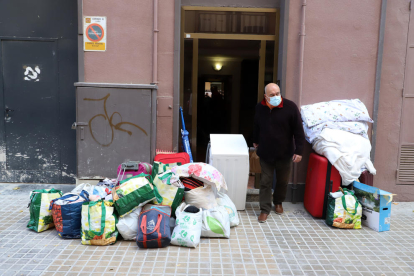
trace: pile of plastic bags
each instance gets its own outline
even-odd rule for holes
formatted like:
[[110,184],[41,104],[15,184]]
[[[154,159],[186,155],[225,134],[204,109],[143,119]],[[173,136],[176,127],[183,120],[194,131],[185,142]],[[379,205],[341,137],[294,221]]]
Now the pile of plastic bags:
[[82,244],[89,245],[107,245],[116,243],[120,233],[124,240],[134,240],[140,248],[166,247],[170,244],[189,247],[197,247],[201,237],[230,238],[230,227],[237,226],[240,222],[235,205],[223,191],[227,189],[226,183],[222,174],[212,166],[204,163],[190,163],[180,166],[180,163],[164,164],[155,161],[153,166],[146,171],[120,181],[113,179],[105,179],[95,186],[85,183],[78,186],[69,193],[62,195],[62,192],[54,189],[33,191],[30,196],[30,220],[27,227],[37,232],[42,232],[55,226],[60,237],[71,239],[81,239]]

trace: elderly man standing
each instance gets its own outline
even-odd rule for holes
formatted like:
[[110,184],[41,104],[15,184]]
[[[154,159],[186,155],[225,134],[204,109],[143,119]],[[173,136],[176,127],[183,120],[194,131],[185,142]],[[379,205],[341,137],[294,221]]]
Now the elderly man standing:
[[298,108],[294,102],[281,97],[279,85],[270,82],[265,88],[265,93],[263,101],[257,104],[254,123],[254,146],[257,150],[257,154],[260,158],[260,162],[262,171],[259,196],[261,213],[258,219],[261,223],[265,222],[271,211],[273,174],[276,169],[277,184],[273,194],[273,200],[276,214],[283,214],[282,202],[285,200],[291,168],[292,161],[296,163],[300,162],[302,158],[302,154],[305,140],[301,117]]

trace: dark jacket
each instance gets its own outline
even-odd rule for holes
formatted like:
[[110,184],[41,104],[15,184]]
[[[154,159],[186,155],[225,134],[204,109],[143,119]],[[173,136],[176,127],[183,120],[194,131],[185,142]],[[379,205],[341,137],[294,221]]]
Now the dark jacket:
[[293,154],[302,155],[305,141],[305,138],[303,129],[301,116],[295,103],[284,98],[281,105],[272,109],[267,106],[265,100],[257,104],[254,123],[254,133],[253,142],[259,145],[257,151],[258,156],[265,161],[272,162],[276,160],[292,158]]

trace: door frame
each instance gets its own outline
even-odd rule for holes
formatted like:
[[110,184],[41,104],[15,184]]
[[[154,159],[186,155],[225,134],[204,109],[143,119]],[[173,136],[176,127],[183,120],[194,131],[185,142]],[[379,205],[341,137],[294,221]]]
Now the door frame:
[[[180,98],[179,102],[180,106],[183,106],[184,92],[184,40],[193,40],[192,80],[192,122],[191,145],[193,156],[196,156],[197,136],[197,93],[196,93],[198,85],[198,61],[199,39],[214,39],[237,40],[260,40],[258,80],[258,102],[262,101],[264,94],[259,92],[264,90],[266,50],[266,41],[275,41],[274,51],[273,76],[273,82],[277,81],[279,50],[280,8],[245,8],[223,7],[186,6],[182,6],[181,9],[180,48],[180,80],[179,84]],[[201,33],[185,33],[185,11],[235,11],[242,12],[271,12],[276,14],[275,27],[275,34],[273,35],[236,34],[223,34]]]
[[[20,37],[0,36],[0,113],[2,116],[0,120],[0,127],[3,131],[3,133],[0,133],[0,170],[7,171],[7,161],[6,142],[6,138],[5,121],[3,116],[5,116],[4,86],[3,67],[3,46],[2,48],[3,41],[24,41],[47,42],[54,42],[54,49],[56,57],[54,64],[54,67],[57,72],[57,83],[56,104],[60,110],[59,101],[60,103],[59,82],[59,63],[58,38],[49,38],[27,37]],[[61,178],[62,172],[62,165],[60,161],[59,162],[59,178]],[[61,136],[58,132],[59,143],[61,146]],[[15,172],[15,170],[9,170],[9,172]],[[59,160],[61,152],[59,151]],[[61,147],[60,145],[59,149],[60,151]]]

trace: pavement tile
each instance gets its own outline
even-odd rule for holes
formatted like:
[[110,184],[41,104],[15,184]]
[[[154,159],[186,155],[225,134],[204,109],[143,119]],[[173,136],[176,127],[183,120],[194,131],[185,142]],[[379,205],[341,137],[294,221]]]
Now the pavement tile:
[[0,275],[190,275],[349,275],[414,275],[414,251],[413,214],[401,215],[393,215],[391,231],[379,233],[365,227],[359,230],[346,230],[327,227],[322,220],[312,218],[303,208],[301,204],[286,209],[285,214],[279,216],[271,215],[265,224],[256,223],[260,209],[258,203],[246,203],[246,210],[238,212],[242,223],[237,227],[231,228],[231,239],[212,239],[202,238],[199,246],[195,249],[172,246],[166,248],[149,250],[138,249],[134,241],[118,241],[115,245],[102,247],[81,245],[79,240],[63,240],[58,237],[55,228],[40,233],[36,233],[27,229],[26,224],[29,218],[27,206],[27,194],[16,196],[0,194],[1,203],[11,207],[0,211]]

